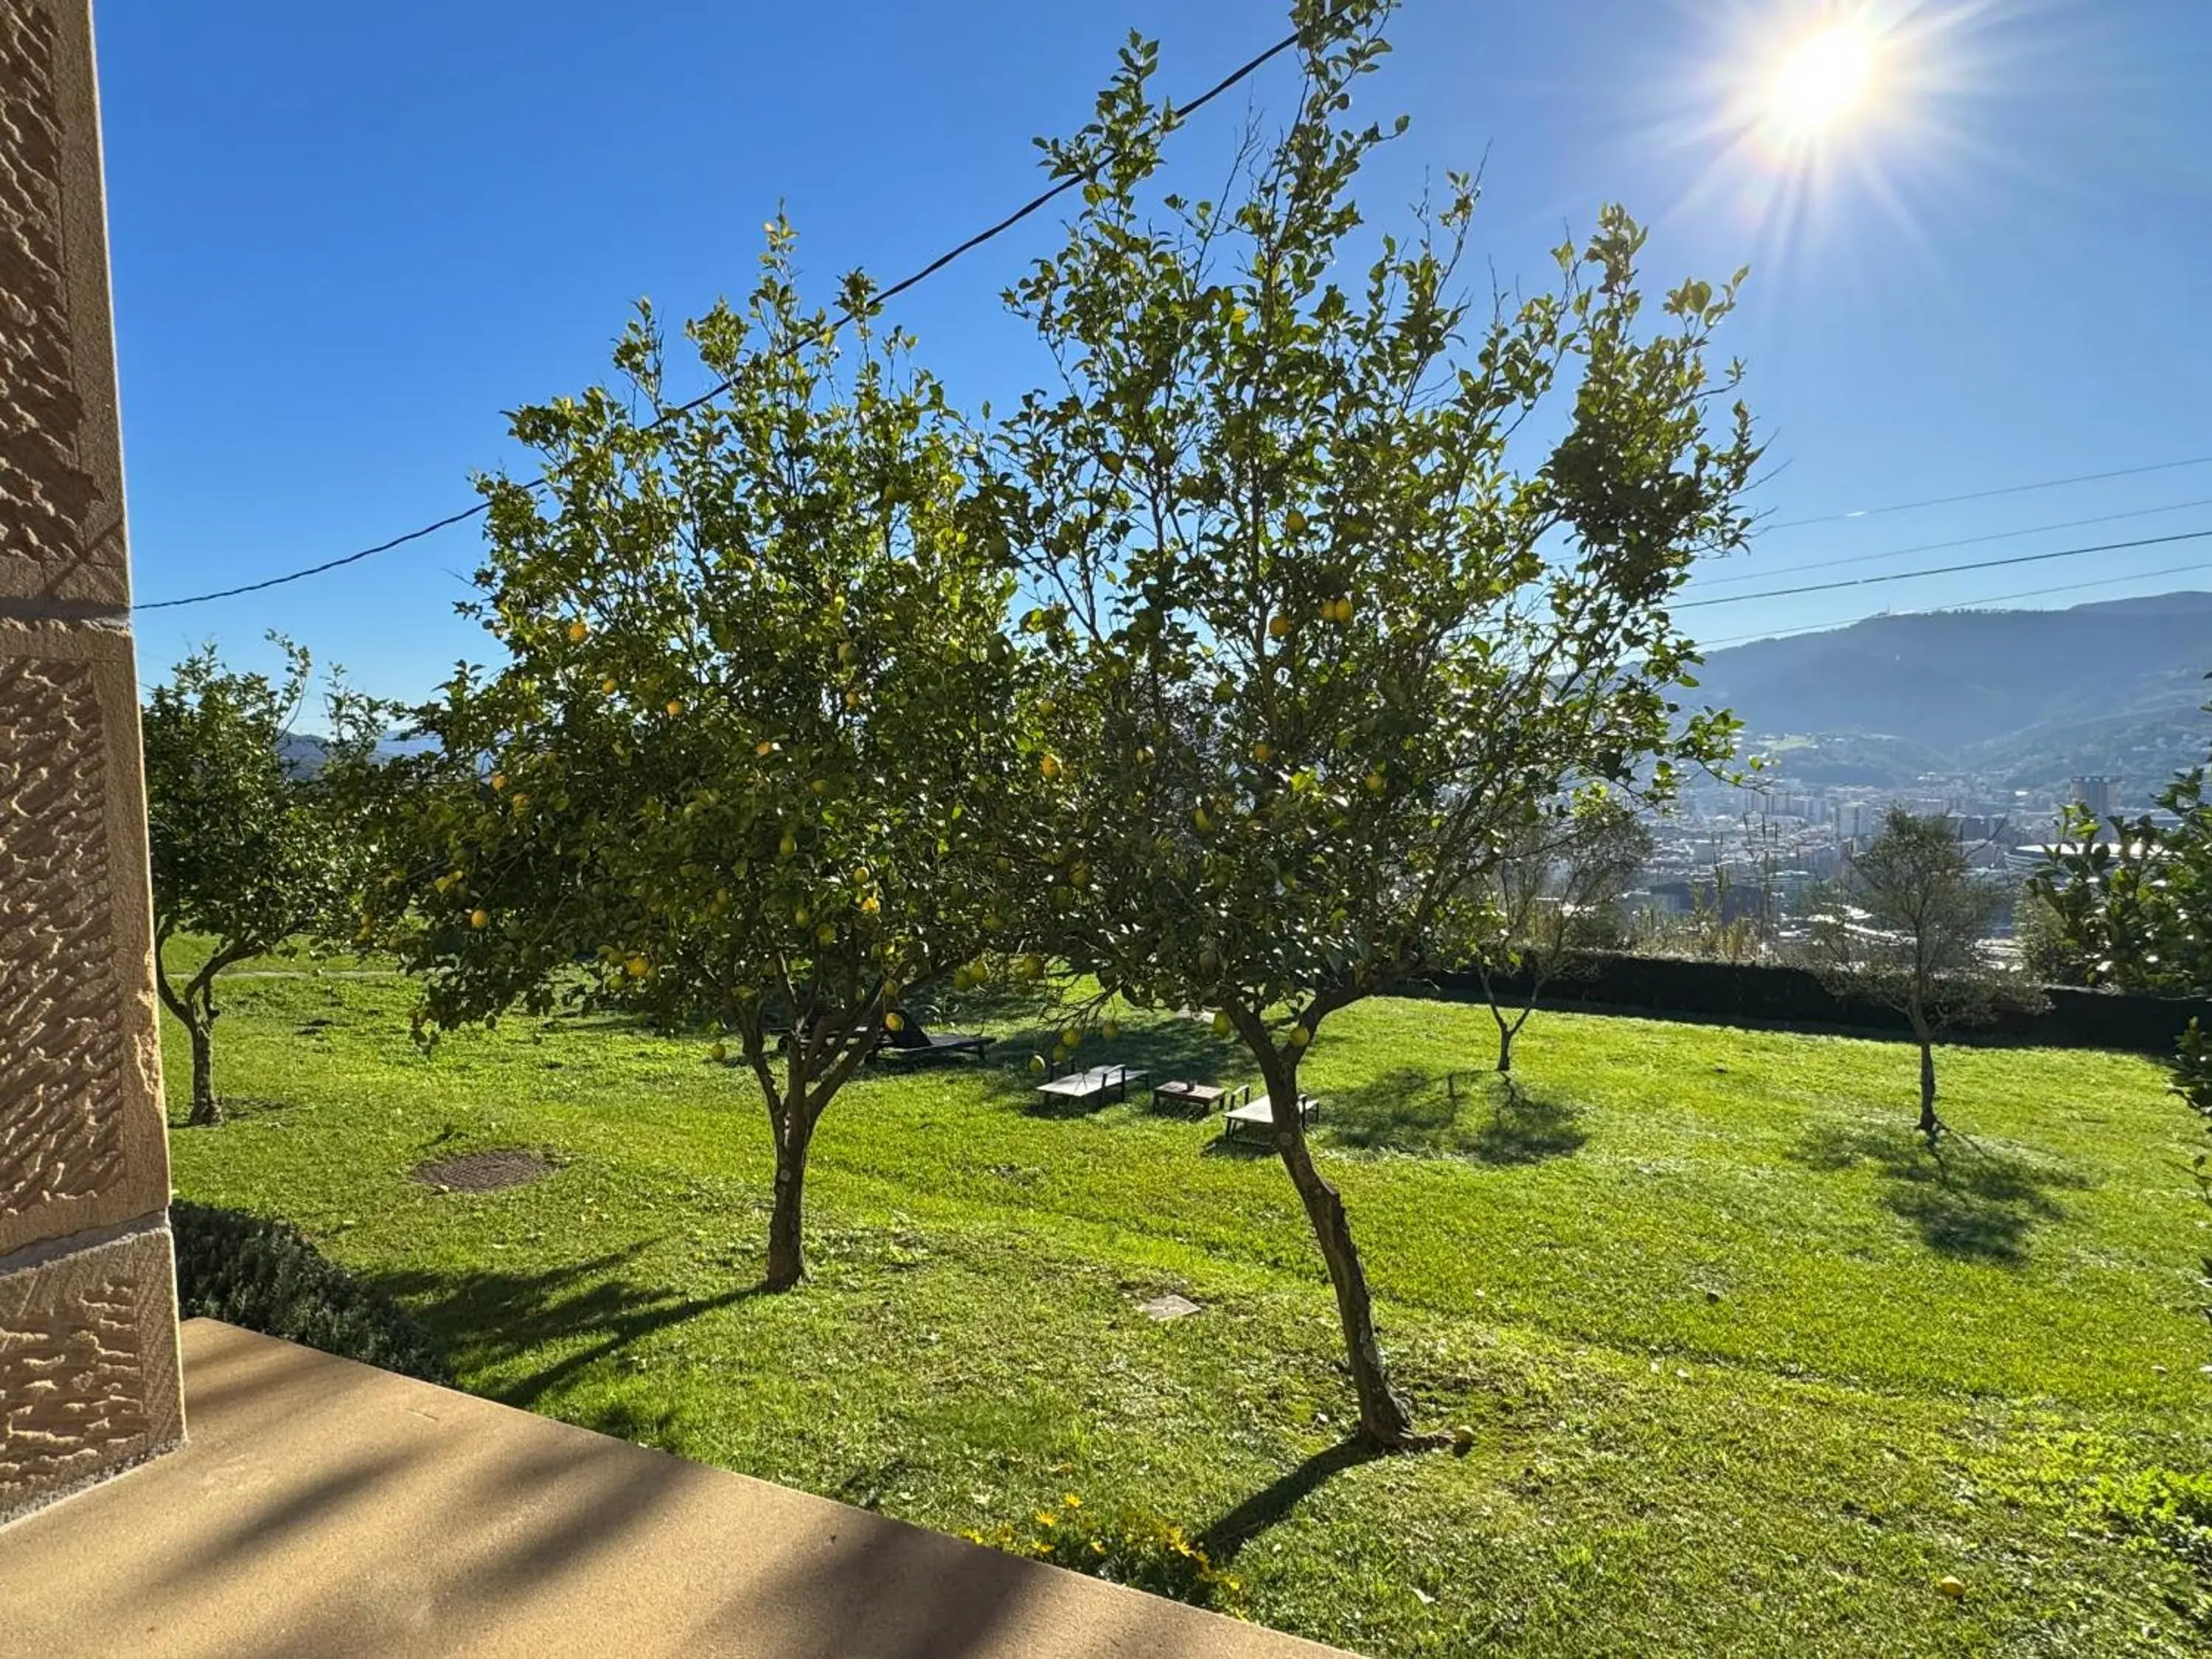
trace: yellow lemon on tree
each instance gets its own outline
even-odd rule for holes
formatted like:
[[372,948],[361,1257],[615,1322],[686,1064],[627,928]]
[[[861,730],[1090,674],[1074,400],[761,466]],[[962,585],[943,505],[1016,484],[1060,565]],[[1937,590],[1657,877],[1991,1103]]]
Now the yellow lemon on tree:
[[1021,975],[1025,979],[1033,980],[1042,976],[1044,966],[1042,958],[1033,954],[1023,956],[1018,964]]
[[756,749],[756,757],[764,758],[774,753],[775,744],[772,740],[763,739],[757,744]]
[[1061,763],[1056,756],[1048,752],[1041,757],[1039,764],[1042,775],[1048,780],[1054,780],[1060,777],[1062,772]]
[[1209,833],[1212,826],[1212,820],[1202,806],[1194,810],[1193,816],[1194,825],[1200,834]]
[[481,908],[472,910],[470,919],[470,924],[472,929],[482,929],[487,927],[490,919],[488,912]]
[[506,787],[507,780],[505,775],[501,772],[494,772],[489,778],[489,786],[495,791],[502,790]]
[[518,814],[526,811],[532,799],[526,793],[517,792],[509,798],[512,810]]
[[1291,623],[1287,614],[1278,613],[1271,617],[1267,624],[1267,633],[1269,637],[1279,641],[1285,637],[1291,629]]
[[1309,1027],[1301,1023],[1294,1025],[1288,1034],[1288,1040],[1293,1047],[1301,1048],[1310,1043],[1312,1034]]
[[1225,1036],[1231,1032],[1231,1021],[1224,1011],[1217,1011],[1212,1017],[1212,1028],[1216,1035]]
[[626,960],[624,966],[629,975],[633,978],[642,978],[647,974],[649,965],[646,958],[641,955],[634,954]]
[[1079,1027],[1070,1026],[1062,1030],[1060,1040],[1062,1046],[1072,1050],[1079,1044],[1082,1034]]
[[682,702],[678,699],[670,699],[665,705],[665,714],[672,718],[681,714],[683,708]]
[[1101,1028],[1102,1036],[1109,1041],[1117,1038],[1120,1033],[1120,1025],[1117,1020],[1109,1018],[1103,1022]]
[[567,629],[568,636],[571,642],[580,643],[587,637],[589,630],[587,624],[579,618],[571,622]]
[[786,832],[780,840],[778,848],[780,855],[785,858],[788,858],[793,855],[796,850],[796,839],[790,832]]
[[905,1023],[904,1016],[895,1011],[885,1013],[884,1024],[886,1029],[895,1034],[904,1030]]
[[872,916],[879,913],[881,908],[879,899],[873,895],[869,895],[861,901],[860,907],[862,913]]
[[1370,793],[1378,794],[1383,792],[1387,787],[1387,779],[1380,770],[1370,770],[1364,778],[1364,786]]
[[1259,763],[1265,764],[1271,759],[1272,752],[1270,745],[1262,741],[1254,744],[1251,751],[1253,759]]
[[828,787],[826,781],[818,778],[811,781],[809,787],[811,793],[817,797],[826,794]]
[[616,679],[611,675],[603,677],[600,682],[600,688],[603,693],[608,695],[613,695],[617,688]]
[[1047,1069],[1047,1064],[1042,1056],[1032,1054],[1028,1063],[1028,1068],[1032,1074],[1042,1076]]
[[844,704],[848,710],[857,710],[861,707],[862,698],[860,690],[856,688],[847,690],[844,696]]
[[852,878],[855,884],[866,884],[871,878],[871,872],[866,866],[860,866],[855,867],[852,873]]

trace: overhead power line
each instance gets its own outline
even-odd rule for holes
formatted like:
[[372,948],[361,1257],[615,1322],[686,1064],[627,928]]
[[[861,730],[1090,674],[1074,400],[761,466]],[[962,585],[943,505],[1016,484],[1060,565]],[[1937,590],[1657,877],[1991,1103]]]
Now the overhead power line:
[[[137,604],[133,610],[144,611],[192,605],[258,592],[311,578],[361,562],[480,516],[488,511],[489,501],[480,502],[375,544],[283,574],[230,587],[174,599]],[[872,303],[879,305],[907,292],[971,252],[1034,216],[1062,195],[1085,183],[1090,174],[1076,173],[1060,180],[994,223],[972,235],[913,272],[875,293]],[[1188,102],[1169,106],[1177,120],[1188,118],[1299,44],[1303,34],[1295,31],[1249,58]],[[668,410],[649,424],[656,427],[705,405],[730,390],[734,382],[726,379],[687,403]],[[854,319],[854,313],[840,306],[829,325],[830,337]],[[815,335],[784,349],[793,353],[827,337]],[[522,486],[532,490],[543,487],[548,480],[542,475]]]
[[1903,612],[1882,611],[1848,619],[1697,641],[1701,650],[1717,649],[1760,641],[1796,637],[1814,633],[1838,631],[1887,617],[1937,615],[1978,610],[2032,598],[2116,586],[2165,577],[2212,571],[2212,562],[2199,562],[2003,594],[1985,596],[1926,611]]
[[1801,526],[1886,515],[2107,480],[2203,465],[2212,465],[2212,454],[2203,457],[2033,482],[1945,496],[1812,516],[1770,524],[1761,527],[1767,532]]
[[1831,591],[2060,559],[2212,538],[2212,528],[2166,536],[2098,544],[1996,560],[1984,560],[1945,567],[1683,601],[1671,607],[1678,611]]
[[1747,581],[1768,580],[1819,570],[1877,562],[1914,554],[1956,548],[2162,514],[2212,505],[2212,496],[2158,506],[1915,545],[1878,553],[1856,555],[1709,579],[1705,586],[1734,586]]

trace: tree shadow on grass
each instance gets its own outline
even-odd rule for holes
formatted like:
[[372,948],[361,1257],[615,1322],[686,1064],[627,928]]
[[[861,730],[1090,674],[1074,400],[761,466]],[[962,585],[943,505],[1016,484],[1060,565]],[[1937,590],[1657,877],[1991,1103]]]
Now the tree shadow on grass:
[[1983,1146],[1954,1133],[1932,1150],[1923,1138],[1902,1123],[1893,1127],[1825,1125],[1813,1131],[1791,1154],[1795,1160],[1815,1170],[1838,1171],[1865,1165],[1884,1178],[1883,1206],[1915,1226],[1931,1249],[1954,1259],[2007,1267],[2024,1266],[2035,1227],[2066,1218],[2068,1212],[2051,1193],[2087,1188],[2089,1180],[2075,1170],[2028,1159],[2009,1151]]
[[1229,1564],[1249,1541],[1288,1517],[1300,1502],[1336,1474],[1386,1455],[1356,1436],[1340,1442],[1312,1455],[1209,1523],[1193,1541],[1217,1567]]
[[653,1332],[771,1292],[761,1283],[739,1285],[710,1296],[683,1297],[665,1287],[636,1282],[626,1274],[647,1245],[642,1242],[589,1260],[532,1272],[476,1270],[451,1273],[410,1269],[380,1278],[380,1288],[403,1297],[442,1341],[460,1370],[498,1369],[550,1350],[556,1357],[484,1392],[508,1405],[530,1408],[568,1379]]
[[1578,1124],[1580,1110],[1566,1102],[1532,1091],[1510,1077],[1483,1073],[1432,1077],[1411,1067],[1387,1072],[1358,1089],[1330,1093],[1326,1121],[1337,1141],[1353,1147],[1437,1156],[1463,1156],[1500,1167],[1532,1164],[1576,1152],[1588,1138]]

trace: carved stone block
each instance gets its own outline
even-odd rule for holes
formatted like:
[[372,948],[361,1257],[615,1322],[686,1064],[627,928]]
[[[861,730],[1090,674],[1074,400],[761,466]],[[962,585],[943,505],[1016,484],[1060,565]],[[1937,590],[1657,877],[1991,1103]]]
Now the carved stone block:
[[87,0],[0,0],[0,599],[112,607],[128,603],[128,583],[119,435],[94,61]]
[[151,967],[150,903],[132,660],[127,635],[94,623],[0,622],[0,1253],[163,1211],[169,1194]]
[[183,1437],[183,1418],[178,1385],[176,1307],[171,1241],[166,1228],[156,1227],[0,1274],[0,1521],[173,1446]]

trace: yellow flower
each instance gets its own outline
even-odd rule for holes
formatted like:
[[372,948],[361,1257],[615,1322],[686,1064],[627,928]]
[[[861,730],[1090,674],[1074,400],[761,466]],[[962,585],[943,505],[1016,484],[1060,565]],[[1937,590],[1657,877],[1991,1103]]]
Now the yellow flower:
[[1050,1528],[1056,1524],[1056,1516],[1050,1511],[1041,1510],[1036,1513],[1036,1520],[1042,1527]]
[[1081,1508],[1081,1499],[1076,1494],[1069,1493],[1064,1496],[1063,1501],[1066,1506],[1072,1508]]

